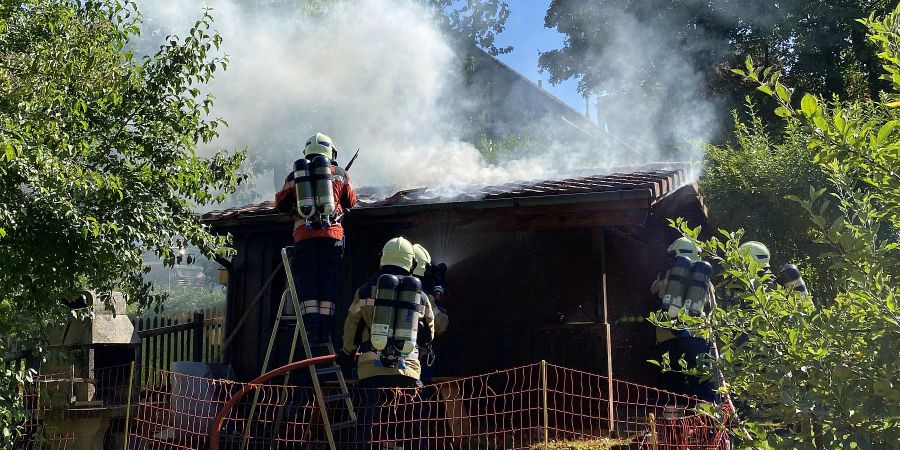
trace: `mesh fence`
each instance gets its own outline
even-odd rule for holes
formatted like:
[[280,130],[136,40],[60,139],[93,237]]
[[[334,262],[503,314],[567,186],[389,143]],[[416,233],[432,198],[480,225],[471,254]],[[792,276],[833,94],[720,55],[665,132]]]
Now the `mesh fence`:
[[[724,449],[728,447],[727,430],[710,417],[696,414],[697,401],[691,398],[549,364],[542,363],[410,389],[350,389],[358,420],[356,425],[334,432],[339,449],[539,449],[549,442],[578,441],[625,445],[631,448],[662,449]],[[130,449],[208,449],[214,418],[230,398],[248,385],[157,370],[152,372],[138,399],[130,429]],[[241,398],[227,414],[219,431],[219,449],[329,449],[321,416],[304,368],[293,374],[286,387],[281,380],[255,387],[254,392]],[[334,424],[348,419],[344,402],[330,403],[328,418]],[[338,393],[337,384],[325,380],[325,395]]]
[[52,450],[74,448],[80,425],[90,422],[101,423],[105,428],[104,442],[111,445],[104,448],[122,448],[116,443],[123,442],[126,413],[128,409],[129,391],[132,385],[132,365],[121,365],[94,370],[82,377],[76,377],[69,373],[46,373],[35,376],[32,382],[25,384],[22,397],[24,406],[28,413],[28,419],[22,427],[22,448]]

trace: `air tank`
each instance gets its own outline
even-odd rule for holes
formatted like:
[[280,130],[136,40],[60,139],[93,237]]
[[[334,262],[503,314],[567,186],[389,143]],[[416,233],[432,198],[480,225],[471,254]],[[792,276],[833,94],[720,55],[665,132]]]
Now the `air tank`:
[[319,156],[314,158],[311,165],[315,184],[314,188],[315,194],[315,205],[320,216],[331,217],[335,212],[335,201],[333,191],[333,177],[331,163],[329,159],[323,156]]
[[316,214],[316,203],[309,161],[304,158],[294,161],[294,177],[298,214],[305,219],[310,219]]
[[669,317],[677,317],[682,306],[687,287],[687,283],[692,267],[692,263],[689,258],[682,256],[677,256],[674,261],[673,265],[668,274],[666,292],[663,298],[663,305],[662,309],[668,312]]
[[421,283],[416,276],[407,276],[401,280],[398,292],[398,307],[395,312],[394,323],[394,337],[395,343],[400,351],[400,359],[403,359],[415,350],[420,316],[419,307],[422,306],[420,301],[421,295]]
[[712,271],[712,266],[708,263],[704,261],[699,261],[693,264],[687,289],[685,295],[684,307],[691,316],[699,316],[703,313],[707,300],[708,284]]
[[782,267],[779,273],[779,280],[785,288],[792,289],[799,293],[805,299],[807,295],[807,287],[797,266],[792,264],[787,264]]
[[397,297],[397,288],[400,281],[395,275],[385,274],[379,277],[377,281],[374,295],[375,301],[374,315],[370,333],[370,340],[376,351],[380,352],[384,351],[393,335],[394,317],[394,307]]

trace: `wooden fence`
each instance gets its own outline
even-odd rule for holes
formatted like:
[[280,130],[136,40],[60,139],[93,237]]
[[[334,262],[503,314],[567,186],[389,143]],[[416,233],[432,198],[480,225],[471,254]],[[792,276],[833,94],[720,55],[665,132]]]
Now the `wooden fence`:
[[141,339],[137,363],[144,374],[153,369],[171,370],[171,364],[176,361],[221,362],[222,356],[222,344],[224,337],[224,327],[225,307],[221,306],[198,311],[189,311],[166,316],[147,317],[134,320],[135,329]]

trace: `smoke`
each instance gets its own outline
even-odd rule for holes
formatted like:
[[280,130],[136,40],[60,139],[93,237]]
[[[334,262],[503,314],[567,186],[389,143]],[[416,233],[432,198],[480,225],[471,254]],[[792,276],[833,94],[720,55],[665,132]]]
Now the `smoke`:
[[[466,83],[463,55],[432,19],[430,10],[417,2],[401,0],[364,0],[335,3],[320,13],[306,14],[303,7],[271,6],[247,6],[234,0],[209,1],[204,5],[191,0],[142,0],[139,5],[145,17],[142,48],[155,48],[168,33],[183,34],[209,5],[230,64],[208,87],[217,97],[213,114],[229,121],[215,147],[248,148],[253,158],[263,162],[268,171],[257,178],[257,191],[269,199],[274,179],[282,178],[300,155],[306,138],[318,130],[330,135],[341,152],[337,158],[343,166],[359,147],[361,155],[351,171],[355,185],[407,188],[429,186],[445,193],[471,185],[499,184],[511,181],[560,177],[590,168],[594,173],[619,163],[660,159],[660,126],[652,122],[656,108],[672,108],[636,96],[604,98],[602,108],[630,112],[614,128],[630,136],[616,136],[587,124],[557,117],[521,117],[536,138],[528,152],[501,154],[490,164],[470,141],[476,140],[465,130],[480,111],[487,109],[479,90]],[[697,90],[678,88],[703,81],[684,67],[673,65],[669,101],[676,103],[683,122],[661,125],[680,142],[707,137],[715,122],[710,106],[685,93]],[[635,39],[638,23],[625,23],[602,63],[629,81],[633,68],[666,51],[665,42]],[[493,100],[502,110],[505,102]]]
[[702,156],[702,142],[708,142],[720,128],[717,108],[708,99],[705,92],[706,81],[703,73],[698,70],[692,57],[697,52],[707,51],[710,42],[702,40],[684,46],[676,44],[678,30],[664,18],[645,21],[623,11],[609,10],[607,14],[607,24],[615,24],[606,28],[607,38],[594,64],[594,70],[601,75],[602,82],[596,88],[598,113],[601,127],[651,157],[667,155],[671,158],[676,148],[681,154],[676,158],[696,160]]

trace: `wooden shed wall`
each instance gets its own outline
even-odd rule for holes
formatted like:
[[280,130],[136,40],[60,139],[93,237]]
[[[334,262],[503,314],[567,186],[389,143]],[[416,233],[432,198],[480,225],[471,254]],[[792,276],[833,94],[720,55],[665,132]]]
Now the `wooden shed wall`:
[[[453,221],[418,223],[412,217],[399,222],[348,226],[343,293],[337,314],[335,338],[339,340],[343,322],[353,291],[377,271],[380,248],[387,239],[402,234],[428,247],[437,261],[446,261],[450,266],[447,284],[450,330],[436,341],[438,376],[475,374],[546,359],[551,362],[597,373],[606,373],[605,334],[602,323],[604,282],[612,334],[613,372],[616,377],[655,385],[659,369],[646,363],[654,344],[654,328],[648,324],[622,323],[617,320],[627,316],[646,316],[658,303],[649,294],[649,285],[665,264],[665,248],[678,234],[666,226],[666,218],[679,214],[698,224],[703,220],[696,198],[688,195],[667,200],[640,225],[624,227],[586,227],[555,230],[506,230]],[[241,380],[259,375],[279,297],[285,286],[283,274],[278,272],[256,308],[247,308],[280,261],[279,249],[290,243],[290,226],[284,223],[233,230],[237,252],[229,285],[227,323],[230,332],[246,311],[248,317],[226,354]]]

